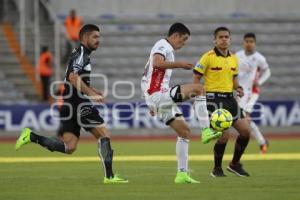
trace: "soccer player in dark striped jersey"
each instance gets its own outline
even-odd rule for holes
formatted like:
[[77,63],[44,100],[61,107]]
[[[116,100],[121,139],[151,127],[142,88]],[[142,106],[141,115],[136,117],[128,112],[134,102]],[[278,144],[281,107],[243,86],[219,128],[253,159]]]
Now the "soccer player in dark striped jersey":
[[18,150],[24,145],[31,142],[36,143],[46,148],[51,151],[55,151],[67,154],[72,154],[76,149],[80,134],[80,129],[83,128],[93,134],[98,141],[98,150],[99,156],[103,163],[105,177],[104,178],[104,183],[126,183],[129,181],[114,174],[112,168],[113,156],[113,152],[110,141],[110,134],[104,125],[104,121],[95,107],[93,103],[104,103],[104,97],[101,92],[90,86],[90,77],[91,71],[90,54],[97,49],[99,45],[100,31],[97,25],[87,24],[82,27],[79,34],[80,44],[78,48],[74,49],[69,60],[66,72],[63,97],[64,99],[64,103],[60,110],[60,115],[62,139],[52,138],[46,137],[38,134],[28,128],[23,129],[20,136],[16,142],[15,149]]

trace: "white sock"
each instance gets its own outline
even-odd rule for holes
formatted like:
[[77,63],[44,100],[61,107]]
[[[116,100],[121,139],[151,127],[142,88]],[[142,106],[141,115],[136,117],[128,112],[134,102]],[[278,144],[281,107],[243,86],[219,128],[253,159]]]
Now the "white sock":
[[252,130],[251,131],[252,134],[255,138],[259,144],[260,145],[266,144],[266,141],[261,132],[257,126],[252,120],[250,124]]
[[176,150],[177,161],[178,171],[183,171],[187,172],[188,170],[188,155],[189,141],[190,140],[179,137],[177,137]]
[[209,117],[207,109],[206,96],[197,96],[193,99],[195,99],[194,106],[195,111],[196,115],[197,118],[200,124],[201,129],[206,128],[208,128],[210,124],[209,119]]

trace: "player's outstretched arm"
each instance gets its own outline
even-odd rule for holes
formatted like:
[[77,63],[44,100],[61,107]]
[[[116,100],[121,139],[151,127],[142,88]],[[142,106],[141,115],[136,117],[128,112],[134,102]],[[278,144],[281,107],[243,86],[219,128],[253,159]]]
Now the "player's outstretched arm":
[[92,90],[98,94],[103,96],[103,92],[93,87],[90,87]]
[[194,67],[192,63],[180,61],[171,62],[165,61],[165,57],[159,54],[155,54],[153,57],[153,65],[155,68],[172,69],[176,68],[180,68],[188,70],[194,69],[192,68]]

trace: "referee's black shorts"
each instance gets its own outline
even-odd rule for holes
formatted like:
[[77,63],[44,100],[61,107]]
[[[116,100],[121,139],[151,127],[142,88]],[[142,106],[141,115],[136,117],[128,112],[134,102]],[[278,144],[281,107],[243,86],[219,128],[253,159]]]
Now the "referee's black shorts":
[[97,109],[91,104],[83,103],[85,104],[65,104],[61,107],[60,112],[60,129],[59,134],[63,135],[63,133],[68,132],[72,133],[78,137],[80,136],[80,129],[83,128],[87,131],[89,131],[93,128],[94,128],[103,124],[104,122],[103,118],[100,115]]
[[234,121],[238,119],[244,118],[243,112],[241,108],[239,107],[237,102],[232,93],[222,93],[210,92],[206,92],[207,104],[207,108],[209,112],[209,115],[217,109],[222,108],[228,110],[232,115]]

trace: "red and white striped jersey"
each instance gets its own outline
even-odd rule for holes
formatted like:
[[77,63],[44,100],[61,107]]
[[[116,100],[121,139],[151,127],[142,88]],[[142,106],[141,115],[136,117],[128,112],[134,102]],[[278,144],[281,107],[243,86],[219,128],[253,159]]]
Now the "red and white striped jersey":
[[142,78],[142,82],[141,84],[143,95],[147,96],[159,91],[164,92],[168,90],[169,88],[170,80],[172,73],[172,69],[167,69],[157,68],[153,67],[153,57],[155,54],[159,54],[163,56],[167,62],[174,62],[175,60],[174,50],[170,43],[166,39],[162,39],[158,41],[157,41],[153,47],[150,54],[149,59],[145,67],[145,70]]

